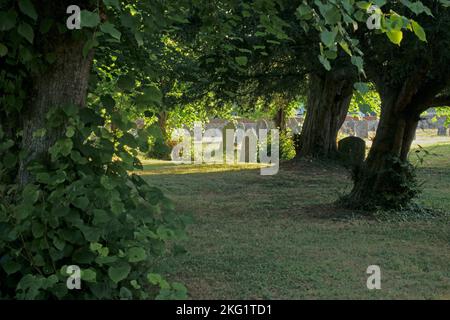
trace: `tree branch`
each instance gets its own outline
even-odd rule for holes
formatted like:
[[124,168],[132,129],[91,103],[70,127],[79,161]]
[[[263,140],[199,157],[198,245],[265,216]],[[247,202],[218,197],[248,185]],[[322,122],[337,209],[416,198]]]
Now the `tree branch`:
[[450,95],[443,95],[445,96],[440,96],[436,97],[430,102],[429,107],[450,107]]

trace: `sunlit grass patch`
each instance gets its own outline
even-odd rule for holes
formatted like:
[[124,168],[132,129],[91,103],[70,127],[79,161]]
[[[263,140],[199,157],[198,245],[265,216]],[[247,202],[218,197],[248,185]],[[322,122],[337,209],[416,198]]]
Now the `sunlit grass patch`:
[[[149,183],[159,187],[174,201],[179,212],[191,212],[196,222],[189,227],[189,238],[184,244],[188,254],[161,260],[155,267],[171,278],[186,284],[192,299],[364,299],[444,299],[450,296],[450,246],[450,223],[444,220],[392,221],[369,220],[357,215],[350,219],[336,219],[347,214],[346,210],[331,205],[340,195],[350,192],[352,185],[349,174],[345,169],[320,162],[301,162],[295,163],[281,163],[279,174],[272,176],[261,176],[257,166],[176,166],[161,162],[145,172]],[[429,156],[418,171],[419,178],[425,181],[424,192],[418,199],[428,207],[450,211],[450,144],[425,147],[438,156]],[[380,266],[382,273],[382,290],[369,291],[366,287],[367,267],[374,264]]]
[[269,166],[265,164],[253,163],[227,164],[177,164],[173,162],[169,161],[157,160],[144,160],[142,161],[144,169],[143,171],[137,171],[136,174],[149,175],[156,175],[177,174],[175,175],[184,174],[207,173],[220,172],[230,171],[253,170],[260,169]]

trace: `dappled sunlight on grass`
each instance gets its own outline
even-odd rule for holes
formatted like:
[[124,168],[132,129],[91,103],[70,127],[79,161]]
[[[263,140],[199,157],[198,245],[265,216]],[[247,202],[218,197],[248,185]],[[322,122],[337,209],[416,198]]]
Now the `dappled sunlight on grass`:
[[[161,272],[186,284],[192,299],[247,299],[352,298],[356,299],[417,298],[446,298],[450,292],[449,246],[450,230],[448,223],[442,221],[402,222],[370,221],[359,216],[352,219],[334,219],[350,212],[331,205],[339,196],[350,192],[352,184],[349,173],[341,167],[314,161],[281,162],[279,174],[272,176],[261,176],[257,165],[232,166],[214,165],[188,165],[176,166],[172,162],[145,161],[147,181],[163,190],[174,202],[178,211],[193,213],[195,223],[189,227],[189,238],[184,244],[188,251],[186,255],[164,259],[154,267]],[[450,144],[426,148],[439,156],[429,156],[418,172],[420,180],[426,180],[420,201],[434,208],[450,210]],[[375,292],[366,289],[366,268],[373,263],[382,266],[383,290]]]
[[[448,143],[441,143],[430,146],[426,146],[425,149],[429,154],[425,155],[423,151],[417,153],[416,151],[422,150],[418,147],[413,148],[409,157],[411,162],[416,165],[423,168],[450,168],[450,142]],[[418,157],[424,157],[422,165],[420,163]]]
[[206,173],[221,172],[231,171],[252,170],[268,167],[268,165],[256,163],[227,164],[177,164],[170,161],[156,160],[150,159],[152,160],[144,160],[142,161],[144,169],[143,171],[136,171],[135,174],[146,175],[168,175],[172,174],[176,175],[185,174]]
[[[419,179],[423,184],[423,192],[418,199],[426,206],[447,211],[450,211],[450,143],[440,144],[430,146],[426,146],[425,149],[428,153],[426,156],[422,150],[419,154],[414,151],[421,149],[417,148],[413,149],[410,155],[410,161],[419,168],[418,175]],[[424,157],[421,164],[417,157]]]

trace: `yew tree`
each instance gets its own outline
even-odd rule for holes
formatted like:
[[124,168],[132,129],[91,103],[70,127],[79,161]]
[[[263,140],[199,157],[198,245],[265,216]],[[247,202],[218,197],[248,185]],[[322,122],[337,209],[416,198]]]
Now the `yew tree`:
[[[365,56],[367,75],[374,83],[381,98],[381,108],[380,123],[368,157],[362,169],[356,173],[354,189],[347,199],[351,206],[370,208],[380,207],[397,208],[408,206],[419,190],[412,167],[407,160],[421,114],[431,107],[441,107],[450,105],[448,90],[450,83],[450,55],[447,48],[450,44],[450,9],[440,6],[438,1],[423,1],[430,10],[416,18],[421,27],[413,25],[422,41],[417,41],[412,35],[399,32],[396,37],[399,47],[387,46],[378,35],[367,37],[362,46]],[[391,23],[396,23],[398,29],[404,21],[397,18]]]

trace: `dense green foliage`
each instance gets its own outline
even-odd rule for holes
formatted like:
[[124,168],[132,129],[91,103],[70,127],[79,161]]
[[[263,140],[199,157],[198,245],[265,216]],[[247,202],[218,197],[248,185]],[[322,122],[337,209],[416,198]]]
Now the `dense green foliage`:
[[[164,197],[160,190],[151,186],[138,175],[130,175],[129,171],[141,166],[136,156],[139,147],[146,148],[146,135],[137,130],[137,139],[129,131],[136,126],[124,118],[116,117],[113,121],[117,128],[114,132],[105,127],[105,118],[91,108],[80,110],[73,107],[56,110],[48,115],[49,125],[55,127],[68,123],[64,136],[49,149],[50,161],[32,163],[30,170],[37,179],[21,190],[17,185],[3,184],[1,188],[2,203],[0,207],[0,245],[2,249],[0,278],[2,296],[31,299],[40,298],[148,298],[158,296],[158,290],[151,290],[151,285],[160,286],[159,298],[184,297],[185,289],[181,284],[170,284],[157,275],[148,271],[149,263],[168,249],[167,244],[182,237],[185,221],[181,213],[176,213],[170,201]],[[82,271],[82,293],[66,290],[66,280],[69,275],[65,272],[67,265],[78,265]],[[8,152],[14,141],[2,139],[1,147],[4,171],[14,166],[14,160]]]

